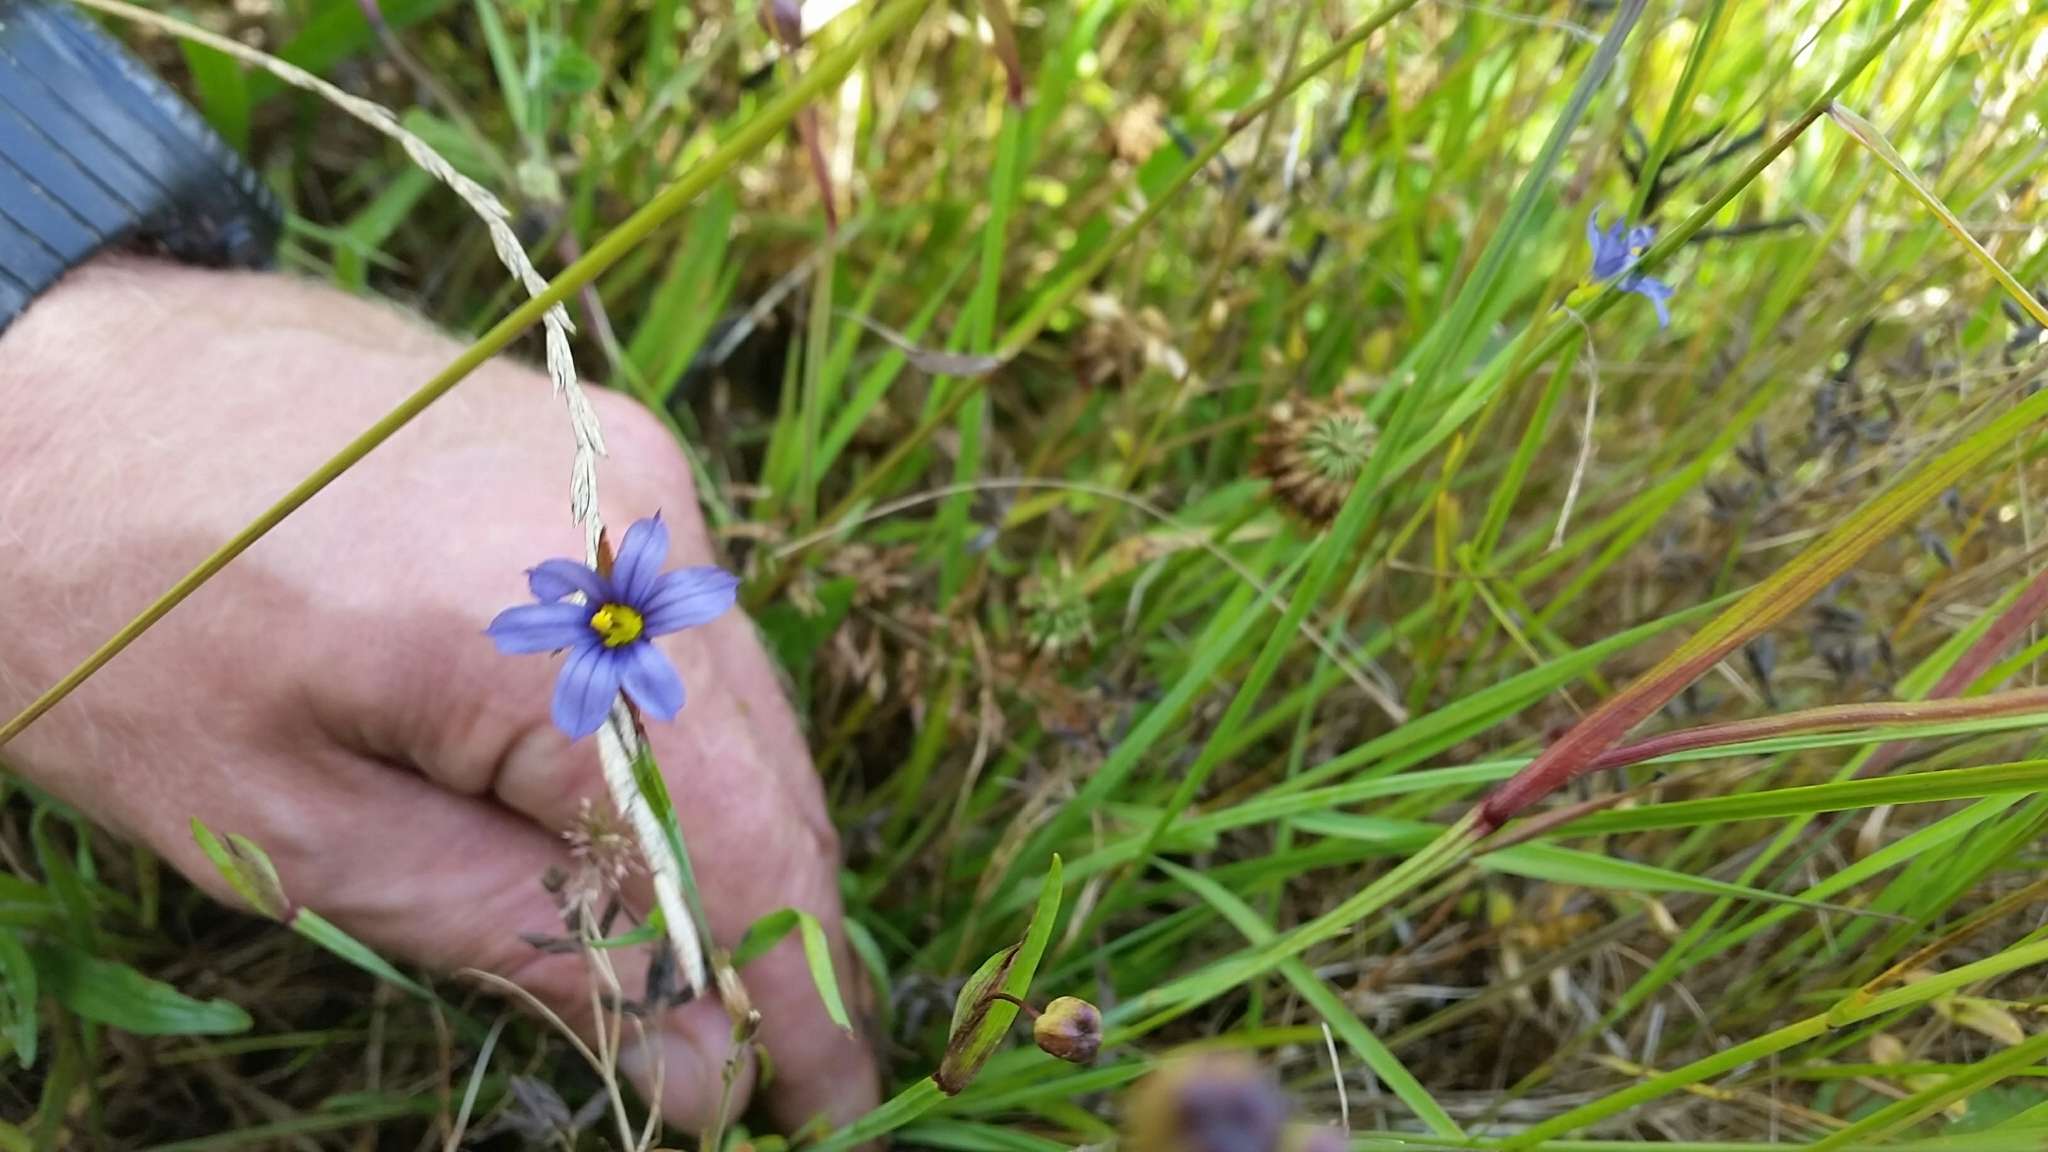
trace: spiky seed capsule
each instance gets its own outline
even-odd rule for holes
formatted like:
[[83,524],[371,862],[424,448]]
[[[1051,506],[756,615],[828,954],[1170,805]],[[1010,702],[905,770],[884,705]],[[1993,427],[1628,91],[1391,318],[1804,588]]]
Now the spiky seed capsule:
[[1255,470],[1270,480],[1274,494],[1308,522],[1324,527],[1333,521],[1378,443],[1378,428],[1362,409],[1330,400],[1294,397],[1278,402],[1269,412],[1266,428],[1259,438],[1260,451],[1254,462]]
[[1072,651],[1088,651],[1095,641],[1086,589],[1069,564],[1063,561],[1057,568],[1042,571],[1025,585],[1020,596],[1025,637],[1034,649],[1056,656]]
[[1092,1062],[1098,1053],[1102,1037],[1102,1019],[1099,1010],[1089,1002],[1075,997],[1059,997],[1050,1002],[1034,1021],[1032,1029],[1034,1040],[1040,1049],[1056,1058],[1070,1063],[1085,1064]]

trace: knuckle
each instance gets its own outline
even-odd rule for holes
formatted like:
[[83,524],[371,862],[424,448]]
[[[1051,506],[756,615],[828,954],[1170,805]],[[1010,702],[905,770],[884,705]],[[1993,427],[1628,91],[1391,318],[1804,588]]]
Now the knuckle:
[[839,831],[823,811],[811,811],[807,807],[796,823],[805,835],[811,859],[820,862],[827,870],[836,869],[842,858],[842,845]]
[[591,398],[598,415],[608,450],[612,456],[632,460],[635,468],[647,463],[678,467],[685,465],[680,450],[668,425],[648,407],[636,399],[612,392],[593,392]]
[[668,424],[638,400],[614,393],[593,392],[591,397],[598,414],[608,454],[615,463],[620,484],[650,505],[680,509],[685,506],[695,511],[694,478],[682,450]]

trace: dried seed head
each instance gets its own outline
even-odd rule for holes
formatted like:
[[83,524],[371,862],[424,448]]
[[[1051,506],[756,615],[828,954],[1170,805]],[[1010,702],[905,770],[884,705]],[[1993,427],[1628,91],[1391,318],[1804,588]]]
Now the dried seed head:
[[612,898],[618,896],[629,877],[647,872],[645,860],[629,829],[613,813],[609,806],[598,806],[586,797],[581,803],[575,822],[561,834],[569,847],[571,866],[567,871],[552,869],[542,882],[555,897],[569,923],[575,926],[586,912],[595,918]]
[[1333,521],[1377,445],[1378,429],[1363,410],[1340,402],[1297,397],[1281,401],[1269,411],[1266,428],[1259,438],[1260,451],[1254,468],[1271,481],[1274,494],[1308,522],[1322,527]]
[[1086,587],[1064,557],[1057,568],[1045,568],[1025,584],[1020,595],[1024,632],[1033,649],[1055,656],[1074,651],[1086,652],[1095,642]]
[[1098,1009],[1087,1001],[1073,997],[1059,997],[1050,1002],[1033,1022],[1033,1037],[1038,1047],[1046,1053],[1069,1063],[1086,1064],[1093,1061],[1099,1050],[1102,1037],[1102,1018]]
[[1100,293],[1083,296],[1077,308],[1086,321],[1077,332],[1071,353],[1073,369],[1078,381],[1089,388],[1110,389],[1135,384],[1148,370],[1187,381],[1190,387],[1199,388],[1199,377],[1191,374],[1187,359],[1173,343],[1173,328],[1164,315],[1154,307],[1128,308],[1115,296]]
[[563,835],[568,842],[572,860],[600,874],[611,884],[621,884],[629,875],[645,871],[645,865],[630,832],[608,807],[599,806],[587,797],[581,800],[576,821]]

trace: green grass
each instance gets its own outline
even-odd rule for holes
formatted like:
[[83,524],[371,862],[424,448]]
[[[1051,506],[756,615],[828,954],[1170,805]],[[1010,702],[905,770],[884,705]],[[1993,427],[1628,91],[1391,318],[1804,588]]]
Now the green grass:
[[[2028,580],[2044,474],[2031,286],[2045,279],[2036,217],[2042,16],[1993,2],[1614,3],[1052,4],[1017,13],[1028,98],[1017,106],[970,17],[905,0],[843,17],[792,65],[745,12],[579,0],[388,3],[386,18],[441,92],[422,99],[348,0],[284,0],[265,17],[183,8],[387,104],[518,211],[555,300],[592,284],[614,339],[580,311],[579,365],[664,411],[700,469],[708,509],[797,696],[849,853],[845,892],[885,1008],[892,1102],[824,1146],[876,1135],[962,1152],[1049,1152],[1113,1138],[1120,1096],[1154,1059],[1195,1042],[1258,1051],[1319,1121],[1338,1107],[1321,1027],[1336,1039],[1359,1149],[2022,1149],[2048,1141],[2041,937],[2024,888],[2038,878],[2048,762],[2027,717],[1974,716],[1917,732],[1912,757],[1858,775],[1894,728],[1780,735],[1507,795],[1616,803],[1500,846],[1473,830],[1490,787],[1574,770],[1627,734],[1862,700],[1928,698],[1951,666],[1996,666],[1970,693],[2033,682],[2040,646],[1972,650]],[[449,1080],[428,1004],[349,964],[347,942],[231,917],[43,797],[15,789],[0,896],[8,1076],[0,1145],[340,1146],[381,1125],[395,1147],[429,1134],[419,1083],[464,1087],[473,1039],[457,1034]],[[204,48],[153,53],[257,159],[296,211],[288,258],[300,272],[404,300],[476,341],[422,405],[496,350],[535,353],[534,318],[472,220],[387,143]],[[1015,1039],[956,1097],[931,1087],[957,982],[1022,936],[1057,853],[1066,918],[1036,925],[1032,996],[1083,995],[1103,1005],[1113,1041],[1097,1068],[1061,1066]],[[1328,524],[1296,516],[1257,472],[1272,404],[1293,395],[1359,407],[1379,433]],[[1586,286],[1585,215],[1650,210],[1660,232],[1644,263],[1679,287],[1668,332],[1640,297]],[[571,1053],[524,1024],[507,1032],[478,1104],[495,1108],[512,1067],[588,1095]],[[840,179],[834,235],[788,119],[811,93]]]

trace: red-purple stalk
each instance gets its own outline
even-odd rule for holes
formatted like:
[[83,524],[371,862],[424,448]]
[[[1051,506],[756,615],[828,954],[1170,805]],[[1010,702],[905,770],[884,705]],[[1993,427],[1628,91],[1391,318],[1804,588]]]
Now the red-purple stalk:
[[[1937,681],[1927,694],[1929,699],[1957,697],[1986,672],[2015,638],[2032,625],[2048,606],[2048,568],[2031,580],[2025,589]],[[1911,747],[1907,742],[1892,742],[1876,749],[1856,775],[1860,778],[1876,776],[1896,764]]]
[[[1635,764],[1669,754],[1792,734],[1851,729],[1882,723],[1943,722],[2019,713],[2048,706],[2048,689],[2025,689],[1964,699],[1954,698],[1987,671],[2006,647],[2048,607],[2048,570],[2043,571],[1934,685],[1927,700],[1836,706],[1705,726],[1664,734],[1618,747],[1606,747],[1733,649],[1734,637],[1666,668],[1660,666],[1572,729],[1482,802],[1476,826],[1478,835],[1487,835],[1553,791],[1590,772]],[[1901,740],[1881,746],[1859,775],[1873,775],[1895,764],[1910,745]]]

